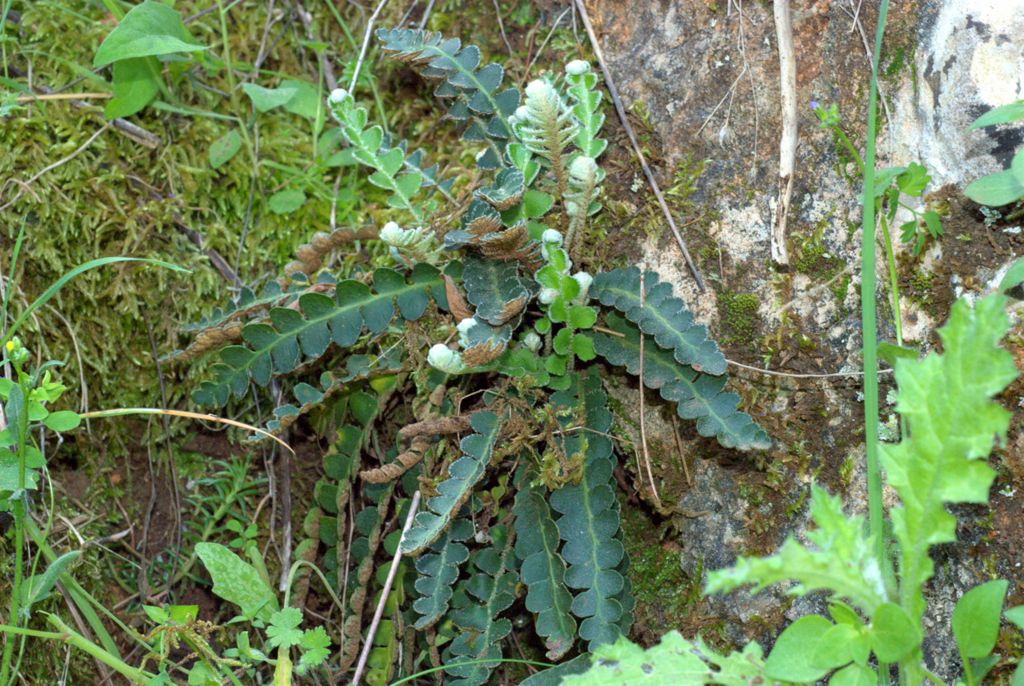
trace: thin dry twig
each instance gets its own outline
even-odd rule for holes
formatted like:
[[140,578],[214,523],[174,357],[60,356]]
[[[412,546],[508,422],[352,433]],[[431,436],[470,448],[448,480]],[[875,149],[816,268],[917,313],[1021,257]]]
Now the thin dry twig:
[[[641,330],[639,342],[640,369],[639,373],[640,415],[640,430],[643,461],[656,505],[660,510],[661,502],[652,471],[646,433],[644,379],[645,353],[645,336]],[[645,306],[645,287],[644,270],[640,271],[640,307],[642,311]]]
[[354,93],[355,92],[361,67],[367,51],[369,42],[375,22],[383,8],[387,4],[387,0],[381,0],[368,20],[363,39],[360,51],[354,70],[351,83],[349,88],[349,92]]
[[793,42],[792,23],[789,0],[776,0],[773,4],[779,57],[782,118],[779,155],[779,194],[772,220],[772,228],[770,238],[770,251],[773,262],[779,266],[788,266],[789,260],[786,244],[787,216],[790,208],[795,170],[795,159],[798,140],[798,124],[796,82],[796,61]]
[[603,74],[605,82],[617,113],[640,163],[645,176],[670,227],[699,290],[702,294],[706,289],[702,278],[688,251],[687,247],[659,186],[644,156],[635,133],[629,121],[601,49],[595,32],[583,0],[574,0],[580,15]]
[[18,104],[39,101],[48,101],[71,100],[77,99],[81,100],[96,99],[108,99],[113,97],[112,93],[94,92],[87,92],[83,93],[46,93],[20,96],[15,99]]
[[[401,538],[396,549],[390,568],[377,605],[358,661],[352,681],[352,686],[358,686],[374,643],[374,639],[393,583],[395,578],[402,555]],[[411,527],[421,499],[421,491],[417,490],[412,499],[402,532],[402,539]]]
[[507,35],[504,25],[498,0],[493,0],[493,3],[502,39],[508,51],[510,56],[512,56],[514,52]]

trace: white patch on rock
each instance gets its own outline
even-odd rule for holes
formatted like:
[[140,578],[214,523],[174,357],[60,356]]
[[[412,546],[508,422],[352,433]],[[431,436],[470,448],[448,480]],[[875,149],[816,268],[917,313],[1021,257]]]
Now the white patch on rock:
[[717,225],[716,235],[723,249],[737,262],[742,262],[755,255],[768,253],[769,228],[757,207],[752,205],[744,207],[730,207],[722,208],[721,220]]
[[1003,167],[992,155],[996,144],[985,131],[968,131],[973,119],[986,110],[1024,97],[1024,0],[947,0],[939,5],[934,23],[923,37],[916,53],[915,78],[902,79],[903,87],[892,97],[893,119],[887,130],[891,136],[882,149],[889,150],[888,164],[903,164],[919,159],[933,176],[932,190],[949,183],[962,185]]

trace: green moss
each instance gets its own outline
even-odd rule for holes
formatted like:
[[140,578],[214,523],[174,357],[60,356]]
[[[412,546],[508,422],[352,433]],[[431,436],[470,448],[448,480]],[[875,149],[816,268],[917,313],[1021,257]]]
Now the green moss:
[[681,568],[678,556],[664,550],[658,530],[644,513],[634,508],[623,505],[622,510],[623,541],[630,559],[628,574],[636,601],[635,618],[635,628],[651,635],[660,635],[677,627],[690,608],[701,596],[702,573],[698,572],[696,578],[688,578]]
[[760,301],[754,293],[735,293],[727,291],[718,295],[718,307],[722,324],[724,342],[739,344],[749,344],[756,339],[759,320],[758,312]]

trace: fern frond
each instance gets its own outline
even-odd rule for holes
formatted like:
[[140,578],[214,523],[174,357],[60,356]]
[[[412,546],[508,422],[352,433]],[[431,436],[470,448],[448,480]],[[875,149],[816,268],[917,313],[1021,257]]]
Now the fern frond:
[[581,154],[595,159],[603,153],[607,146],[607,141],[598,137],[606,116],[599,110],[603,94],[597,89],[598,75],[592,71],[589,64],[582,60],[575,60],[566,65],[566,81],[569,86],[567,90],[572,103],[572,110],[579,125],[573,141]]
[[460,39],[444,39],[439,33],[405,29],[379,29],[376,34],[384,50],[400,61],[407,62],[425,78],[441,81],[435,91],[435,96],[452,102],[446,115],[457,122],[469,122],[462,138],[471,141],[487,141],[490,147],[476,159],[482,169],[493,169],[501,166],[506,144],[512,134],[508,120],[519,104],[519,91],[514,88],[501,89],[505,69],[493,62],[481,67],[480,49],[471,45],[462,47]]
[[513,127],[517,137],[527,149],[547,160],[556,179],[559,195],[563,197],[568,188],[565,159],[567,148],[577,133],[578,127],[572,111],[552,85],[545,80],[536,80],[527,85],[525,103],[516,110]]
[[453,522],[444,535],[431,545],[429,554],[421,555],[416,561],[416,569],[420,573],[415,583],[415,589],[421,595],[413,602],[413,609],[420,615],[413,626],[420,631],[427,629],[447,614],[454,584],[458,577],[460,566],[469,559],[469,549],[462,543],[473,535],[473,523],[467,519],[460,519]]
[[458,510],[469,497],[474,486],[482,478],[490,461],[503,422],[493,412],[483,411],[474,414],[470,422],[475,433],[463,438],[460,444],[463,455],[449,467],[449,477],[437,486],[438,495],[428,499],[423,510],[416,515],[412,526],[402,539],[401,548],[404,554],[416,554],[437,540],[448,526]]
[[[501,641],[511,632],[512,626],[510,619],[498,617],[515,601],[514,556],[512,552],[512,537],[504,526],[491,527],[490,533],[494,543],[491,547],[475,553],[472,558],[472,564],[479,572],[461,584],[453,600],[454,611],[452,615],[453,622],[461,631],[452,642],[445,654],[448,664],[485,660],[499,660],[502,656]],[[451,686],[480,686],[487,683],[497,662],[447,667],[445,672],[457,678],[450,682]]]
[[423,203],[413,201],[424,182],[424,176],[416,170],[398,174],[407,165],[404,151],[397,147],[382,147],[384,136],[383,129],[379,126],[367,127],[368,116],[365,108],[356,105],[353,96],[343,89],[337,89],[330,94],[328,101],[332,114],[340,126],[342,134],[352,147],[353,157],[362,164],[375,170],[368,178],[371,183],[391,193],[387,201],[389,206],[409,213],[418,225],[425,221]]
[[221,361],[212,367],[213,379],[202,384],[194,396],[197,401],[206,401],[221,406],[233,395],[240,398],[247,390],[250,382],[266,386],[274,375],[291,372],[301,364],[320,357],[332,343],[342,347],[351,347],[364,332],[379,334],[385,331],[397,313],[403,320],[415,321],[424,315],[431,298],[443,309],[447,308],[443,277],[437,269],[425,264],[417,264],[408,277],[388,268],[374,271],[372,289],[361,281],[347,280],[336,284],[333,297],[317,292],[306,292],[298,298],[297,308],[274,307],[269,312],[268,321],[245,324],[240,333],[245,344],[226,347],[219,351]]
[[645,333],[653,336],[659,346],[673,351],[676,361],[706,374],[719,375],[726,373],[727,363],[716,343],[708,338],[706,327],[696,323],[694,316],[681,299],[673,296],[671,284],[660,281],[657,273],[649,270],[644,273],[645,304],[641,308],[640,285],[640,271],[636,266],[599,273],[594,279],[590,294],[605,305],[613,307],[621,312]]
[[[644,381],[646,386],[659,392],[664,399],[677,404],[677,415],[684,419],[696,420],[699,434],[708,437],[714,436],[723,447],[743,450],[754,449],[767,449],[771,444],[768,436],[747,414],[737,409],[740,399],[737,394],[724,391],[726,380],[725,376],[711,376],[697,372],[691,366],[679,364],[672,353],[655,346],[647,346],[644,355]],[[618,336],[595,332],[593,336],[595,351],[614,365],[623,366],[632,374],[637,375],[640,370],[640,332],[634,325],[617,315],[610,313],[606,320],[607,327],[622,335]]]
[[565,586],[566,564],[558,553],[559,534],[547,502],[541,490],[523,480],[514,500],[515,528],[517,537],[515,550],[520,562],[520,578],[527,588],[526,609],[535,614],[535,629],[544,640],[547,650],[546,657],[553,661],[559,660],[571,650],[575,641],[577,626],[571,614],[572,597]]
[[[579,484],[564,486],[550,495],[551,508],[563,515],[555,522],[564,544],[562,554],[569,567],[565,577],[566,586],[579,591],[571,604],[573,614],[582,619],[578,634],[591,648],[614,641],[620,636],[623,607],[617,597],[625,589],[625,580],[618,570],[624,556],[623,544],[615,538],[620,526],[618,508],[611,482],[613,469],[612,444],[608,434],[613,420],[598,374],[593,367],[588,373],[573,376],[570,388],[551,396],[552,405],[563,408],[563,423],[567,431],[561,444],[567,456],[583,452],[583,476]],[[582,425],[574,428],[572,421],[578,417]]]

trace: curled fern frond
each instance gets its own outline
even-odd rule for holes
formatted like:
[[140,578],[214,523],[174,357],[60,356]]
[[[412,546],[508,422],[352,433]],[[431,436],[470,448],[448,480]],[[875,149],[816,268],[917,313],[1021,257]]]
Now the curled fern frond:
[[519,91],[514,88],[501,89],[505,69],[493,62],[481,67],[480,49],[471,45],[462,47],[460,39],[444,39],[439,33],[405,29],[379,29],[376,34],[386,52],[416,69],[423,77],[440,81],[434,95],[451,102],[447,114],[452,120],[469,123],[462,137],[470,141],[485,141],[490,145],[477,159],[478,166],[484,169],[493,169],[501,166],[506,144],[512,135],[509,120],[519,103]]
[[536,80],[527,85],[525,103],[515,111],[514,129],[517,136],[527,149],[547,160],[556,179],[559,194],[564,196],[568,188],[565,154],[568,147],[576,135],[578,128],[572,111],[553,86],[545,80]]
[[582,619],[578,634],[590,647],[613,642],[622,634],[623,606],[618,598],[625,588],[625,580],[618,570],[625,556],[623,545],[615,536],[620,526],[618,507],[611,483],[613,470],[612,443],[608,436],[612,419],[598,373],[593,368],[585,375],[575,375],[569,389],[552,395],[551,404],[565,408],[564,423],[568,429],[577,418],[583,422],[578,430],[565,433],[563,449],[567,455],[583,452],[583,476],[579,484],[566,485],[550,495],[551,508],[563,515],[555,522],[563,542],[562,554],[569,567],[565,580],[567,586],[579,591],[571,604],[572,613]]
[[316,232],[309,242],[301,245],[296,250],[296,259],[285,266],[284,273],[288,276],[302,274],[308,277],[316,273],[323,265],[324,258],[336,249],[358,240],[373,240],[378,238],[378,233],[375,227],[362,227],[357,229],[339,228],[329,233],[323,232]]
[[599,206],[594,201],[596,195],[599,169],[595,161],[592,157],[580,155],[574,158],[569,167],[569,175],[568,190],[565,197],[565,209],[570,221],[565,240],[566,249],[571,249],[576,233],[585,230],[588,217],[599,210]]
[[402,539],[401,548],[404,554],[416,554],[437,540],[449,525],[456,512],[469,497],[474,486],[483,476],[490,461],[503,422],[493,412],[483,411],[474,414],[470,422],[475,433],[463,438],[460,444],[463,455],[450,466],[448,478],[437,486],[438,494],[428,499],[423,510],[416,515],[412,526]]
[[[676,404],[678,414],[682,419],[696,420],[699,434],[708,437],[714,436],[723,447],[743,450],[768,448],[771,444],[769,436],[745,413],[737,409],[740,399],[737,394],[725,391],[726,377],[699,373],[690,366],[678,363],[673,354],[657,346],[647,346],[644,353],[644,382],[647,387],[659,391],[663,398]],[[621,335],[593,334],[595,351],[614,365],[624,366],[631,374],[638,375],[640,370],[640,333],[636,326],[615,314],[609,314],[606,321],[607,328]]]
[[653,336],[658,345],[673,351],[676,361],[707,374],[720,375],[725,373],[727,366],[725,358],[714,341],[708,338],[706,327],[697,323],[694,316],[681,299],[673,296],[671,284],[659,281],[657,273],[649,270],[644,273],[644,301],[641,307],[640,282],[640,271],[637,266],[600,273],[594,279],[591,295],[601,301],[604,305],[613,307],[621,312],[645,333]]

